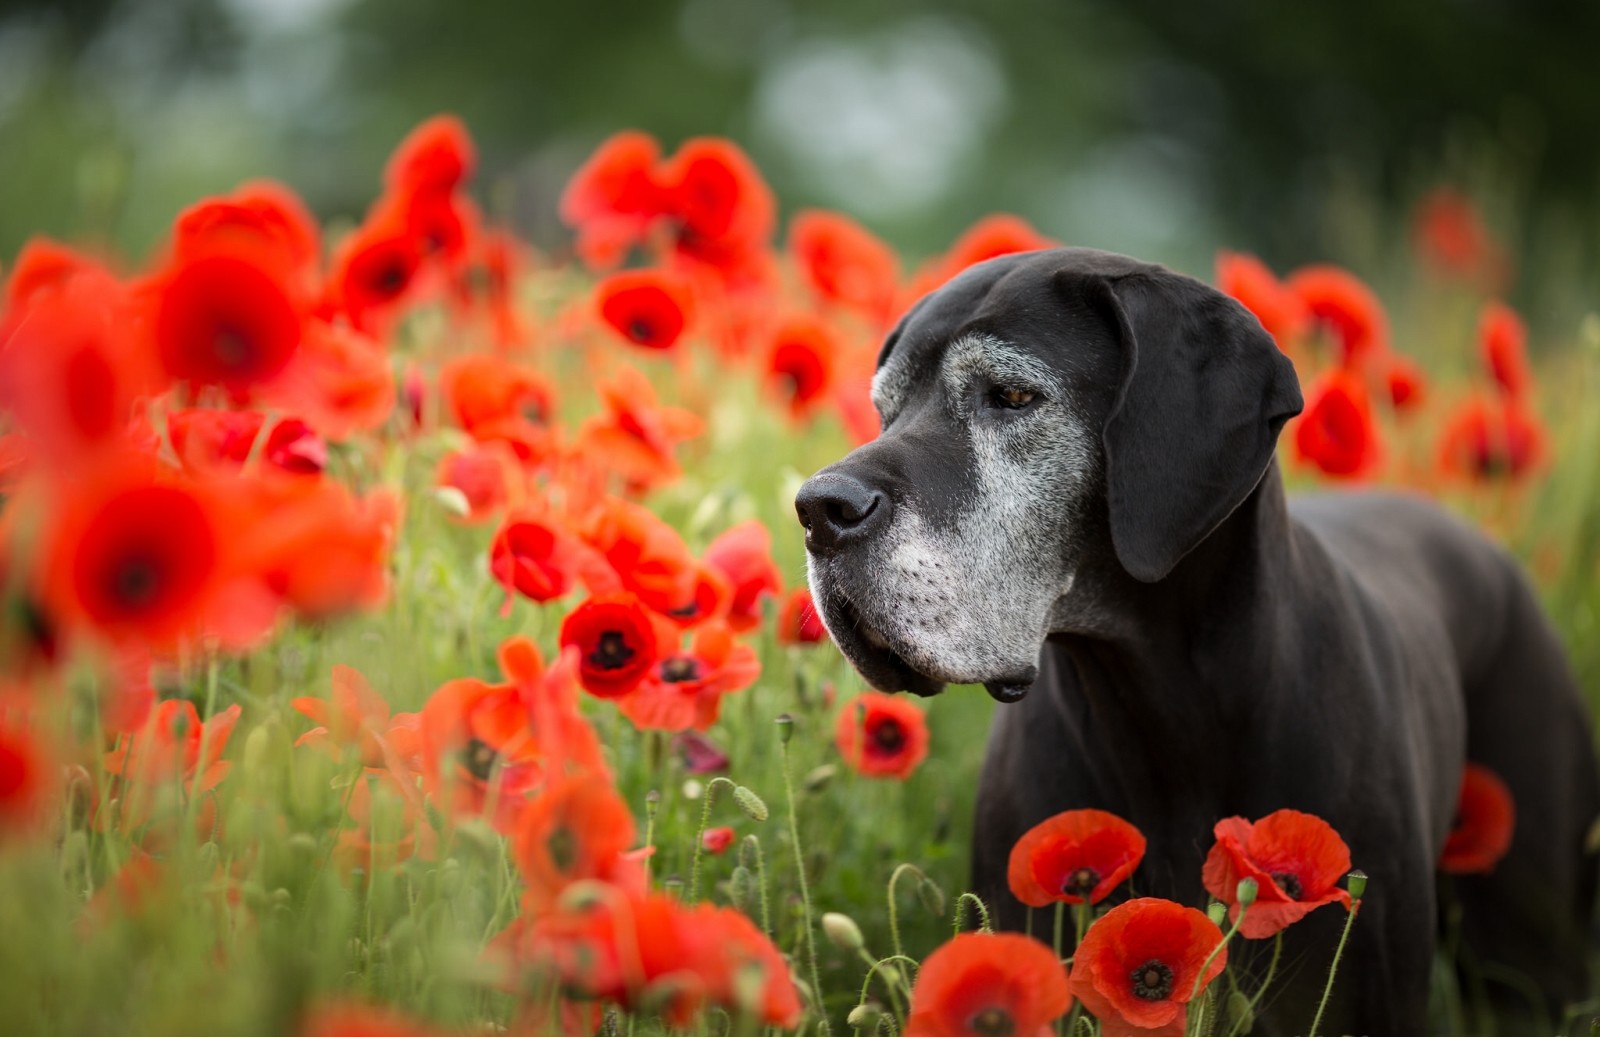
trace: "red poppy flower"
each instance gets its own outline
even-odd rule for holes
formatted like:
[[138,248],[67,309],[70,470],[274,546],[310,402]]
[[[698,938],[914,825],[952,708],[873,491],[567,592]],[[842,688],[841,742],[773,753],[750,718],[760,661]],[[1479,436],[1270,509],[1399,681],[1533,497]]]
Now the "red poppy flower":
[[1526,355],[1526,327],[1513,309],[1497,300],[1485,303],[1479,319],[1478,336],[1480,356],[1486,368],[1505,396],[1513,400],[1525,399],[1533,385],[1533,374]]
[[558,207],[562,220],[578,230],[577,253],[595,270],[615,266],[634,243],[643,239],[649,224],[663,214],[665,201],[656,173],[661,150],[653,138],[639,131],[623,131],[606,140],[567,183]]
[[706,851],[715,855],[719,855],[727,851],[737,839],[736,834],[731,827],[720,826],[706,829],[702,835],[701,842],[702,846]]
[[379,214],[388,217],[369,221],[346,236],[335,250],[327,292],[329,304],[358,330],[380,335],[398,310],[407,300],[423,258],[421,243],[401,220],[390,214]]
[[1031,907],[1042,907],[1054,902],[1098,904],[1137,867],[1145,852],[1146,840],[1136,827],[1111,813],[1092,809],[1077,809],[1058,814],[1033,827],[1020,838],[1010,853],[1007,881],[1014,896]]
[[1455,819],[1440,857],[1439,870],[1450,873],[1467,874],[1490,872],[1510,848],[1515,828],[1515,804],[1510,790],[1492,769],[1470,762],[1465,766]]
[[704,428],[703,420],[688,410],[660,405],[647,377],[632,367],[624,367],[600,387],[606,413],[586,420],[577,432],[581,454],[602,470],[620,477],[628,489],[640,493],[672,481],[682,473],[675,454],[677,444],[700,435]]
[[1054,247],[1060,243],[1040,233],[1022,218],[1008,214],[994,214],[980,219],[960,235],[943,257],[943,262],[950,278],[969,266],[1004,255]]
[[1352,367],[1370,354],[1384,352],[1389,345],[1387,319],[1378,298],[1368,286],[1346,270],[1328,265],[1313,265],[1296,270],[1288,279],[1287,286],[1302,302],[1315,320],[1329,331],[1339,348],[1340,364]]
[[174,223],[174,249],[179,255],[201,254],[231,239],[239,241],[249,248],[267,247],[278,251],[293,270],[307,279],[313,275],[320,261],[321,246],[318,226],[300,198],[288,187],[273,181],[263,180],[244,183],[230,196],[203,200],[182,212]]
[[[105,772],[117,776],[121,783],[114,798],[120,830],[130,833],[146,827],[175,785],[181,787],[180,796],[201,795],[216,788],[230,772],[231,763],[220,759],[243,710],[236,704],[213,715],[202,724],[194,705],[186,700],[168,700],[157,704],[137,733],[119,737],[115,748],[103,757]],[[216,801],[207,796],[196,819],[197,829],[209,837],[216,823]],[[145,833],[145,845],[153,850],[171,836],[164,826]]]
[[747,155],[733,142],[719,138],[695,138],[684,142],[659,173],[666,208],[679,223],[675,242],[680,253],[721,268],[743,260],[743,254],[761,248],[771,237],[776,223],[776,200],[771,190]]
[[596,306],[603,322],[629,343],[646,349],[669,350],[678,343],[691,321],[691,299],[687,286],[673,274],[660,270],[636,270],[612,274],[597,285],[595,292]]
[[281,409],[301,417],[326,438],[341,442],[358,432],[378,430],[394,410],[397,393],[387,354],[376,340],[348,326],[314,320],[308,323],[296,360],[267,392],[266,399]]
[[818,210],[802,210],[791,219],[789,230],[789,248],[803,282],[817,300],[845,307],[880,326],[891,318],[899,277],[898,260],[893,250],[859,224],[844,214]]
[[522,420],[534,425],[547,425],[554,419],[555,393],[551,381],[541,374],[496,354],[472,353],[454,359],[445,365],[440,372],[440,385],[448,410],[462,428],[476,436],[480,429],[510,419]]
[[300,348],[310,305],[282,251],[241,236],[216,239],[203,249],[179,254],[151,283],[149,325],[158,359],[171,378],[198,386],[218,385],[238,399],[279,377]]
[[349,1002],[330,1002],[313,1007],[304,1017],[297,1032],[297,1037],[444,1037],[449,1031],[426,1025],[388,1008]]
[[436,471],[435,482],[438,487],[452,489],[460,493],[467,510],[462,520],[472,524],[487,521],[513,501],[521,498],[521,471],[514,451],[506,443],[492,442],[470,446],[463,450],[451,452],[442,458]]
[[635,822],[625,802],[603,777],[578,772],[558,779],[545,786],[520,815],[514,835],[513,853],[525,883],[525,904],[534,911],[543,910],[553,904],[562,891],[575,882],[588,879],[612,882],[622,878],[643,888],[642,871],[630,879],[630,862],[623,858],[636,839]]
[[85,273],[95,280],[113,284],[116,280],[100,262],[66,245],[43,236],[28,238],[19,252],[6,280],[4,299],[7,310],[19,311],[27,306],[35,294],[41,290],[60,286]]
[[1412,410],[1422,402],[1426,389],[1426,380],[1421,368],[1414,361],[1400,354],[1390,353],[1385,360],[1383,376],[1391,406],[1398,412]]
[[833,372],[842,349],[833,327],[817,316],[797,314],[780,321],[774,329],[765,362],[767,382],[787,405],[792,418],[800,420],[828,401],[833,387]]
[[541,604],[565,596],[572,588],[575,580],[586,568],[580,553],[588,550],[576,538],[553,521],[536,519],[530,516],[511,519],[496,534],[490,553],[490,569],[495,578],[506,590],[509,598],[513,591]]
[[1306,409],[1294,422],[1294,442],[1297,458],[1332,476],[1352,479],[1366,477],[1381,463],[1382,453],[1377,427],[1370,410],[1367,394],[1361,382],[1346,371],[1332,368],[1308,388]]
[[674,606],[667,611],[667,615],[674,623],[686,628],[694,627],[712,620],[724,618],[732,595],[732,589],[727,580],[720,572],[702,562],[695,565],[693,589],[690,596],[683,604]]
[[731,527],[712,541],[703,554],[705,564],[718,571],[727,579],[733,589],[726,620],[735,631],[742,632],[756,628],[761,622],[761,598],[768,595],[775,596],[781,593],[781,575],[771,555],[771,537],[765,526],[758,520],[753,519]]
[[454,115],[442,114],[427,119],[411,131],[396,148],[385,169],[384,181],[392,189],[405,192],[432,191],[450,192],[472,175],[475,159],[473,143],[463,123]]
[[1302,299],[1288,288],[1257,258],[1248,254],[1220,251],[1216,258],[1216,279],[1219,290],[1232,297],[1250,310],[1282,349],[1287,349],[1302,337],[1309,326],[1311,315]]
[[1412,234],[1417,252],[1426,263],[1441,273],[1485,282],[1491,287],[1505,278],[1504,257],[1477,208],[1467,196],[1450,187],[1439,187],[1429,193],[1419,204],[1413,219]]
[[[266,417],[259,412],[186,409],[169,412],[167,422],[170,442],[184,470],[197,475],[233,474],[238,472],[255,449]],[[326,464],[327,446],[303,421],[294,418],[275,421],[267,433],[259,452],[262,461],[286,472],[297,474],[319,474]]]
[[241,489],[253,513],[266,518],[254,525],[248,546],[247,564],[272,595],[307,619],[323,619],[353,610],[375,608],[387,599],[389,554],[402,519],[402,499],[390,489],[378,489],[358,499],[343,484],[330,480],[290,479],[264,474]]
[[616,588],[605,588],[604,573],[585,578],[592,590],[621,589],[636,595],[645,606],[666,616],[699,603],[699,567],[675,528],[642,506],[610,497],[596,509],[579,532],[584,541],[601,554],[615,575]]
[[1496,399],[1474,396],[1463,401],[1445,419],[1439,447],[1439,467],[1445,474],[1482,481],[1504,478],[1519,479],[1529,475],[1542,463],[1546,450],[1546,435],[1540,423],[1522,404],[1503,398]]
[[1200,911],[1157,898],[1140,898],[1118,905],[1092,924],[1072,958],[1071,991],[1098,1020],[1106,1037],[1142,1034],[1182,1037],[1187,1019],[1187,1006],[1199,978],[1202,992],[1224,969],[1228,956],[1224,947],[1206,964],[1208,958],[1223,942],[1223,933]]
[[905,779],[921,764],[928,752],[929,734],[922,711],[902,698],[876,692],[866,692],[848,702],[838,715],[835,730],[836,745],[847,763],[866,776]]
[[579,678],[585,690],[600,698],[615,698],[629,693],[637,687],[657,661],[657,643],[655,630],[648,613],[635,597],[627,593],[592,597],[584,602],[563,620],[560,633],[562,647],[576,647],[579,653]]
[[31,829],[45,814],[56,769],[51,764],[36,734],[29,732],[19,723],[0,714],[0,833],[11,835]]
[[1352,869],[1348,848],[1333,828],[1317,816],[1283,808],[1253,823],[1239,817],[1223,819],[1213,829],[1217,839],[1205,862],[1203,876],[1205,887],[1214,897],[1230,905],[1230,918],[1238,920],[1237,885],[1247,877],[1258,883],[1257,898],[1245,913],[1240,932],[1247,938],[1258,939],[1273,935],[1317,908],[1336,901],[1349,907],[1350,895],[1337,884]]
[[1050,1023],[1070,1010],[1073,1001],[1065,969],[1051,948],[1030,937],[1006,933],[960,933],[927,956],[916,976],[905,1037],[996,1037],[1000,1035],[1042,1037],[1050,1032]]
[[821,643],[829,638],[807,587],[802,586],[794,589],[785,599],[780,611],[776,633],[780,644],[803,645]]
[[699,626],[690,651],[663,655],[633,691],[615,700],[621,712],[640,729],[675,731],[708,729],[718,719],[722,697],[750,687],[760,675],[760,660],[752,646],[737,642],[725,624],[718,622]]
[[420,753],[420,722],[417,714],[391,714],[388,702],[374,690],[360,670],[344,665],[336,665],[331,669],[331,698],[304,696],[291,700],[290,706],[319,725],[296,740],[296,745],[330,743],[332,747],[355,746],[363,766],[370,768],[385,768],[392,760],[400,761]]

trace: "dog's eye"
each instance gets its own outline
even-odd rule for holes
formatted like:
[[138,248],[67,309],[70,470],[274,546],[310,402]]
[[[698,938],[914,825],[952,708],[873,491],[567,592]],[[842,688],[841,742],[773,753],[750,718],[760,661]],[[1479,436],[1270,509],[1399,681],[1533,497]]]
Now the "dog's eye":
[[1000,386],[993,389],[990,394],[991,401],[994,406],[1006,409],[1022,409],[1032,403],[1037,396],[1033,391],[1021,388]]

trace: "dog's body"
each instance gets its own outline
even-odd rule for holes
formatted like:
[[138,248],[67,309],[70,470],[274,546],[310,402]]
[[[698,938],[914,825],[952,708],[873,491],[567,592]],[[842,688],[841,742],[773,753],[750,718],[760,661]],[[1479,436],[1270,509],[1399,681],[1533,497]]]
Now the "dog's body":
[[[1512,849],[1493,874],[1457,882],[1462,938],[1475,959],[1524,976],[1539,1005],[1504,984],[1492,988],[1502,1014],[1529,1027],[1587,993],[1586,942],[1596,871],[1582,841],[1600,806],[1590,728],[1555,638],[1513,562],[1481,536],[1419,500],[1359,493],[1286,502],[1271,451],[1281,424],[1301,407],[1292,369],[1251,316],[1198,282],[1118,256],[1067,249],[1002,258],[976,267],[917,305],[885,343],[874,393],[886,426],[880,438],[812,479],[796,499],[810,548],[813,592],[834,639],[876,686],[933,693],[945,682],[984,682],[1001,701],[981,783],[974,853],[974,886],[1013,929],[1024,920],[1005,883],[1010,846],[1034,823],[1069,807],[1099,807],[1126,817],[1149,837],[1149,854],[1132,881],[1138,893],[1203,904],[1201,868],[1217,819],[1294,807],[1327,819],[1371,878],[1328,1020],[1328,1032],[1399,1034],[1424,1031],[1438,907],[1434,872],[1468,759],[1495,769],[1515,794],[1520,818]],[[1288,930],[1285,973],[1256,1032],[1304,1032],[1344,919],[1327,907]],[[1238,946],[1233,959],[1249,969],[1252,949]]]

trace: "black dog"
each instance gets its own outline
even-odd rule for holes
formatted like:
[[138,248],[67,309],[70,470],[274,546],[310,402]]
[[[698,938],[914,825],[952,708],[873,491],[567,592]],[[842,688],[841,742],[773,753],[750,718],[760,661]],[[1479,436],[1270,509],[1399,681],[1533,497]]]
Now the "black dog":
[[[1001,702],[981,782],[974,856],[975,888],[1016,929],[1023,916],[1004,879],[1010,847],[1029,826],[1063,809],[1094,806],[1120,814],[1147,834],[1150,851],[1134,878],[1140,893],[1203,904],[1202,865],[1217,819],[1292,807],[1322,816],[1340,832],[1371,881],[1342,968],[1324,1032],[1398,1036],[1425,1033],[1439,898],[1434,867],[1451,824],[1465,760],[1496,770],[1517,798],[1514,846],[1492,874],[1455,883],[1463,941],[1512,1027],[1551,1034],[1566,1005],[1587,995],[1587,939],[1597,872],[1583,840],[1600,807],[1591,725],[1555,637],[1513,561],[1479,534],[1422,501],[1391,494],[1347,494],[1286,502],[1273,454],[1280,427],[1303,406],[1294,370],[1248,311],[1202,283],[1129,258],[1074,248],[1001,257],[974,267],[917,304],[885,341],[873,389],[883,435],[808,480],[795,501],[806,532],[813,594],[836,642],[872,685],[932,695],[948,683],[983,683]],[[1330,906],[1288,930],[1284,975],[1254,1032],[1303,1033],[1311,1020],[1344,915]],[[1233,960],[1260,969],[1259,948],[1237,943]]]

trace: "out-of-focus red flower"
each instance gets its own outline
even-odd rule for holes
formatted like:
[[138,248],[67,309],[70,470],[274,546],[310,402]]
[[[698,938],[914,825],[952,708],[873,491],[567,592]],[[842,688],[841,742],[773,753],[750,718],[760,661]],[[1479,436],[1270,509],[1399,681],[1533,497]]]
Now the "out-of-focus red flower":
[[495,578],[506,589],[508,597],[516,592],[536,602],[547,602],[562,597],[570,591],[576,581],[592,571],[600,561],[592,550],[556,521],[529,514],[511,517],[497,533],[490,550],[490,569]]
[[758,520],[752,519],[729,528],[712,541],[703,554],[704,563],[720,572],[733,588],[727,616],[728,623],[736,631],[742,632],[756,628],[761,622],[761,599],[765,596],[776,596],[781,593],[782,585],[781,575],[771,555],[771,537],[765,526]]
[[1412,235],[1417,252],[1428,265],[1443,274],[1475,281],[1493,290],[1505,279],[1505,255],[1489,231],[1478,209],[1465,194],[1451,187],[1439,187],[1428,193],[1418,205],[1413,218]]
[[697,775],[721,773],[727,770],[731,762],[728,754],[700,733],[691,730],[678,733],[673,742],[683,761],[686,773]]
[[310,300],[282,248],[246,237],[220,236],[202,248],[176,254],[166,268],[155,275],[143,291],[148,303],[147,327],[160,365],[171,378],[196,386],[220,386],[236,399],[243,399],[279,377],[298,353],[310,312]]
[[862,375],[846,375],[835,379],[834,402],[840,418],[852,442],[858,446],[874,440],[881,432],[881,419],[871,399],[871,374]]
[[875,325],[882,326],[891,318],[899,279],[899,265],[895,253],[885,243],[849,217],[839,213],[820,210],[804,210],[794,215],[789,225],[789,248],[803,282],[818,301],[849,309]]
[[522,478],[516,455],[508,443],[490,442],[473,445],[459,451],[453,451],[442,458],[436,471],[436,485],[460,491],[468,510],[462,521],[473,523],[487,522],[508,505],[520,502]]
[[828,401],[833,387],[834,369],[843,349],[833,326],[820,318],[810,314],[794,314],[778,322],[766,354],[765,366],[767,383],[787,406],[792,419],[801,420]]
[[835,728],[835,742],[842,756],[854,769],[867,776],[906,779],[921,763],[928,753],[929,735],[923,712],[905,699],[876,692],[866,692],[847,702],[838,715]]
[[205,199],[183,211],[174,223],[173,248],[180,255],[204,254],[215,246],[234,240],[250,248],[266,247],[279,250],[291,268],[309,284],[320,262],[321,244],[318,226],[300,198],[289,188],[275,181],[258,180],[245,183],[227,197]]
[[1382,461],[1382,450],[1378,431],[1363,383],[1353,375],[1341,369],[1330,369],[1307,389],[1305,410],[1294,422],[1294,445],[1297,458],[1335,477],[1356,479],[1368,476]]
[[644,891],[643,871],[624,856],[636,839],[635,822],[625,802],[603,777],[579,772],[552,780],[529,804],[518,819],[513,845],[514,856],[525,883],[525,906],[537,912],[550,907],[564,890],[575,882],[586,880],[618,882]]
[[1145,852],[1146,840],[1136,827],[1114,814],[1094,809],[1077,809],[1060,813],[1031,828],[1014,845],[1008,862],[1008,883],[1014,896],[1031,907],[1042,907],[1054,902],[1098,904],[1137,867]]
[[1051,947],[1024,935],[1005,933],[961,933],[932,952],[917,972],[905,1037],[990,1037],[996,1035],[1043,1037],[1051,1032],[1050,1024],[1071,1009],[1073,1000],[1064,967]]
[[780,611],[776,633],[780,644],[803,645],[821,643],[829,638],[807,587],[802,586],[794,589],[785,599]]
[[1258,939],[1273,935],[1317,908],[1336,901],[1350,907],[1351,897],[1337,883],[1352,869],[1348,847],[1328,823],[1317,816],[1283,808],[1251,824],[1242,817],[1225,818],[1214,826],[1216,841],[1204,864],[1203,877],[1207,891],[1231,907],[1229,917],[1237,922],[1240,912],[1236,891],[1240,881],[1249,877],[1258,883],[1257,899],[1245,912],[1239,931],[1245,938]]
[[649,350],[669,350],[679,342],[692,320],[692,299],[688,286],[676,275],[666,270],[646,269],[615,273],[602,280],[595,289],[595,303],[601,321],[628,343]]
[[339,1002],[335,1001],[314,1006],[306,1013],[298,1028],[297,1037],[446,1037],[450,1031],[425,1024],[389,1008],[362,1004],[353,1001]]
[[[616,575],[618,588],[636,595],[648,608],[668,616],[690,607],[698,607],[699,569],[677,530],[643,506],[611,497],[599,505],[580,530],[583,540],[601,554]],[[596,593],[607,589],[599,574],[587,581]]]
[[1516,312],[1502,302],[1492,300],[1483,306],[1478,325],[1478,340],[1480,356],[1488,372],[1506,397],[1512,400],[1525,400],[1533,386],[1533,374],[1526,355],[1526,327]]
[[1510,849],[1515,829],[1515,803],[1509,788],[1492,770],[1480,764],[1468,762],[1464,770],[1455,819],[1440,857],[1439,870],[1450,873],[1467,874],[1491,872]]
[[1311,314],[1301,297],[1284,285],[1261,260],[1251,255],[1220,250],[1216,258],[1216,279],[1219,290],[1232,297],[1250,310],[1282,349],[1288,349],[1304,335],[1310,324]]
[[1439,467],[1444,474],[1480,481],[1508,478],[1516,480],[1531,474],[1543,462],[1546,451],[1546,434],[1540,422],[1522,403],[1502,398],[1472,396],[1460,403],[1445,419],[1439,445]]
[[1372,289],[1348,271],[1331,265],[1314,265],[1298,269],[1288,279],[1286,287],[1301,300],[1315,321],[1328,330],[1339,349],[1339,362],[1345,366],[1356,366],[1372,354],[1385,352],[1389,346],[1387,318],[1380,302]]
[[251,533],[250,565],[264,586],[283,603],[307,619],[322,619],[350,611],[377,607],[388,597],[388,556],[402,520],[402,500],[394,491],[380,488],[358,499],[342,484],[331,480],[290,479],[263,475],[243,488],[255,515],[261,516]]
[[335,665],[331,672],[331,698],[304,696],[291,700],[291,706],[318,726],[297,739],[296,745],[326,743],[337,749],[346,746],[354,746],[363,765],[371,769],[388,767],[391,760],[402,761],[417,756],[421,749],[420,719],[418,714],[391,714],[388,702],[374,690],[361,672],[350,666]]
[[778,949],[747,918],[733,909],[683,905],[669,896],[607,893],[572,909],[553,911],[516,933],[516,954],[537,972],[555,974],[564,988],[620,1004],[626,1011],[651,1003],[673,1027],[690,1027],[704,1008],[719,1005],[737,1020],[744,1017],[784,1028],[796,1026],[803,1012],[798,992]]
[[1182,1037],[1187,1019],[1187,1006],[1197,986],[1203,991],[1226,967],[1227,952],[1224,946],[1211,959],[1209,955],[1223,944],[1223,933],[1200,911],[1156,898],[1138,898],[1117,906],[1092,924],[1072,958],[1071,991],[1100,1022],[1103,1034],[1112,1035],[1150,1034],[1165,1037]]
[[749,253],[762,249],[772,236],[776,221],[776,199],[755,165],[737,145],[723,138],[695,138],[685,141],[658,173],[666,208],[677,222],[675,239],[678,252],[715,267],[728,268],[744,264]]
[[[187,472],[200,476],[238,473],[261,438],[265,415],[258,412],[186,409],[171,411],[167,417],[169,438],[180,463]],[[327,446],[302,420],[292,418],[274,421],[258,450],[261,461],[291,474],[320,474],[326,462]]]
[[625,367],[599,387],[606,412],[584,421],[578,432],[578,444],[583,455],[603,471],[620,477],[628,489],[641,492],[669,483],[682,473],[675,454],[677,444],[700,435],[705,425],[701,418],[689,411],[659,404],[654,389],[644,375],[632,367]]
[[447,409],[460,426],[480,442],[497,440],[508,443],[524,462],[536,459],[549,448],[540,444],[549,439],[548,427],[554,418],[555,392],[549,380],[539,373],[496,354],[472,353],[453,359],[441,370],[440,383]]
[[442,114],[427,119],[412,130],[397,147],[389,160],[384,173],[385,184],[392,189],[407,192],[430,191],[450,192],[471,177],[476,159],[472,140],[462,121],[452,114]]
[[709,853],[720,855],[730,848],[736,839],[736,834],[731,827],[721,826],[706,829],[702,834],[701,843],[703,848]]
[[283,377],[268,391],[267,399],[284,411],[300,417],[327,438],[340,442],[359,432],[377,430],[394,410],[397,392],[387,355],[376,340],[350,327],[312,320],[307,326],[298,355]]
[[104,764],[107,772],[127,780],[150,783],[180,778],[188,782],[200,772],[202,792],[220,782],[231,765],[220,758],[243,710],[236,704],[217,713],[202,724],[195,706],[187,700],[166,700],[155,706],[143,727],[134,735],[120,739],[115,749],[105,755]]
[[400,308],[408,300],[423,258],[422,246],[404,220],[383,212],[381,218],[369,221],[346,236],[335,249],[326,295],[329,306],[342,315],[358,330],[371,334],[381,335]]
[[593,269],[608,269],[618,264],[629,247],[644,238],[650,224],[663,213],[665,201],[656,173],[661,150],[653,137],[638,131],[623,131],[606,140],[568,182],[558,206],[562,220],[578,230],[577,252]]
[[631,593],[591,597],[581,604],[563,620],[560,635],[562,648],[575,647],[579,654],[579,679],[585,690],[600,698],[617,698],[634,690],[657,662],[657,641],[655,628],[647,611]]
[[19,252],[6,280],[4,299],[6,310],[17,311],[24,309],[39,290],[59,287],[80,275],[88,275],[89,279],[105,284],[113,284],[117,281],[101,262],[69,246],[42,236],[28,238]]
[[0,834],[11,836],[30,830],[44,817],[50,799],[57,771],[36,733],[28,730],[16,717],[8,717],[0,710]]
[[944,284],[970,266],[1003,255],[1055,247],[1059,242],[1040,233],[1022,218],[1008,214],[992,214],[979,220],[962,233],[945,253],[925,265],[914,278],[907,297],[902,300],[903,305],[907,305]]
[[640,729],[680,731],[690,728],[705,731],[718,719],[722,696],[747,689],[760,675],[760,661],[753,647],[736,641],[725,623],[713,622],[698,627],[690,651],[663,655],[633,691],[615,700],[620,710]]
[[1422,369],[1412,359],[1397,353],[1389,353],[1385,360],[1382,374],[1391,406],[1398,412],[1414,410],[1424,399],[1426,392],[1426,380]]

